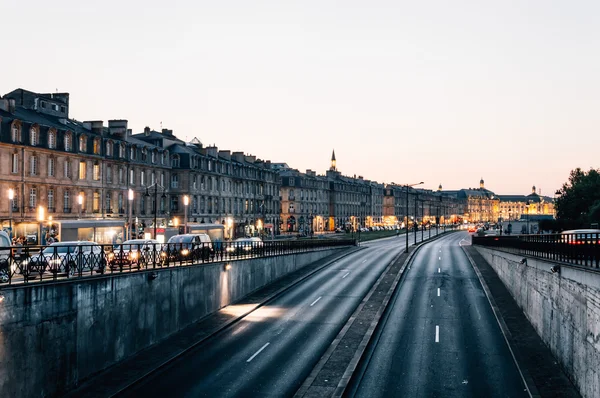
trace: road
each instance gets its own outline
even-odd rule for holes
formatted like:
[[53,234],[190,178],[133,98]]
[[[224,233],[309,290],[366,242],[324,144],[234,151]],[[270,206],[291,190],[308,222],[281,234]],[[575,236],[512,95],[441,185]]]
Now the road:
[[410,265],[395,294],[351,382],[348,395],[363,397],[528,397],[524,384],[476,274],[459,244],[470,244],[468,233],[462,232],[449,235],[422,247]]
[[404,248],[404,235],[363,244],[366,248],[341,259],[310,277],[192,351],[125,392],[122,396],[185,396],[189,397],[208,396],[213,397],[290,396],[296,391],[385,268]]

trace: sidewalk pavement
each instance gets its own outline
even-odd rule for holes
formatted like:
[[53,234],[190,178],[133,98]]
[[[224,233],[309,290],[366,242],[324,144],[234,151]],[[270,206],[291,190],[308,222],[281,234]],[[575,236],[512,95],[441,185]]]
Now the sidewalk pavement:
[[473,246],[466,245],[462,247],[470,257],[488,288],[499,314],[498,315],[504,325],[503,330],[524,376],[528,384],[533,384],[532,395],[543,397],[580,397],[579,392],[564,373],[557,360],[539,336],[494,270]]

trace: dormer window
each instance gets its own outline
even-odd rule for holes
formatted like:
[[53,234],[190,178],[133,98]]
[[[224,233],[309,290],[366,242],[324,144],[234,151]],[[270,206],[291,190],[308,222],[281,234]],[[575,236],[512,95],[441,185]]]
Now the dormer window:
[[147,162],[147,150],[146,148],[142,148],[141,153],[141,159],[143,162]]
[[36,128],[32,127],[30,129],[30,145],[33,146],[37,146],[38,144],[38,131]]
[[125,158],[125,144],[123,143],[121,143],[119,147],[119,157],[121,158]]
[[136,160],[136,149],[138,149],[134,146],[131,146],[130,149],[130,160]]
[[101,144],[100,138],[95,138],[93,142],[93,153],[96,154],[100,154],[100,150]]
[[56,147],[56,132],[54,131],[49,131],[48,136],[48,148],[51,149],[55,149]]
[[64,141],[65,151],[72,151],[72,137],[71,133],[66,133],[64,137]]
[[156,163],[157,151],[155,150],[154,149],[151,153],[151,163],[154,164]]
[[11,135],[12,141],[13,142],[18,143],[22,142],[21,141],[20,129],[18,125],[14,124],[12,127]]
[[106,144],[106,155],[110,157],[114,156],[113,155],[113,142],[111,141],[107,141]]
[[173,155],[171,159],[171,167],[178,168],[180,165],[180,160],[178,155]]
[[79,151],[82,152],[86,152],[87,148],[87,139],[85,135],[81,135],[79,139]]

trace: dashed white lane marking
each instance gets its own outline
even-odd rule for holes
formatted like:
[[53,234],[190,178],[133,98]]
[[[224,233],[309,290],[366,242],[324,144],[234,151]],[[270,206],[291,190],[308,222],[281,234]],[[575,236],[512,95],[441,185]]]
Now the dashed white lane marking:
[[438,288],[437,291],[437,296],[440,297],[440,288]]
[[312,304],[309,305],[312,306],[318,302],[322,297],[323,296],[319,296]]
[[362,263],[364,264],[367,260],[365,259]]
[[247,360],[247,363],[251,362],[254,358],[262,352],[270,343],[271,342],[268,342],[264,345],[254,354]]
[[440,326],[436,325],[435,341],[437,343],[439,343],[439,327]]
[[441,257],[439,257],[439,260],[441,260]]
[[349,272],[345,274],[342,278],[344,278],[348,276],[350,272]]
[[248,324],[239,328],[235,331],[231,334],[233,335],[236,335],[240,333],[246,329],[249,325]]
[[438,273],[441,273],[441,268],[438,268]]

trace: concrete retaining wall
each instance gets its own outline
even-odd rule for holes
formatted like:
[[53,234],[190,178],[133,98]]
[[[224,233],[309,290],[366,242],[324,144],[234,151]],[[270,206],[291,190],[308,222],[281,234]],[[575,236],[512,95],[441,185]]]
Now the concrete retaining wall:
[[600,397],[600,272],[588,270],[562,265],[560,274],[550,272],[550,268],[557,264],[527,257],[527,264],[518,264],[524,257],[476,246],[475,247],[492,266],[543,340],[550,348],[582,395],[587,398]]
[[150,279],[151,271],[85,278],[77,281],[56,282],[0,289],[0,397],[56,396],[75,387],[80,381],[144,349],[259,288],[306,265],[345,249],[334,249],[258,259],[234,261],[230,270],[225,271],[223,263],[171,268],[157,270],[157,279]]

